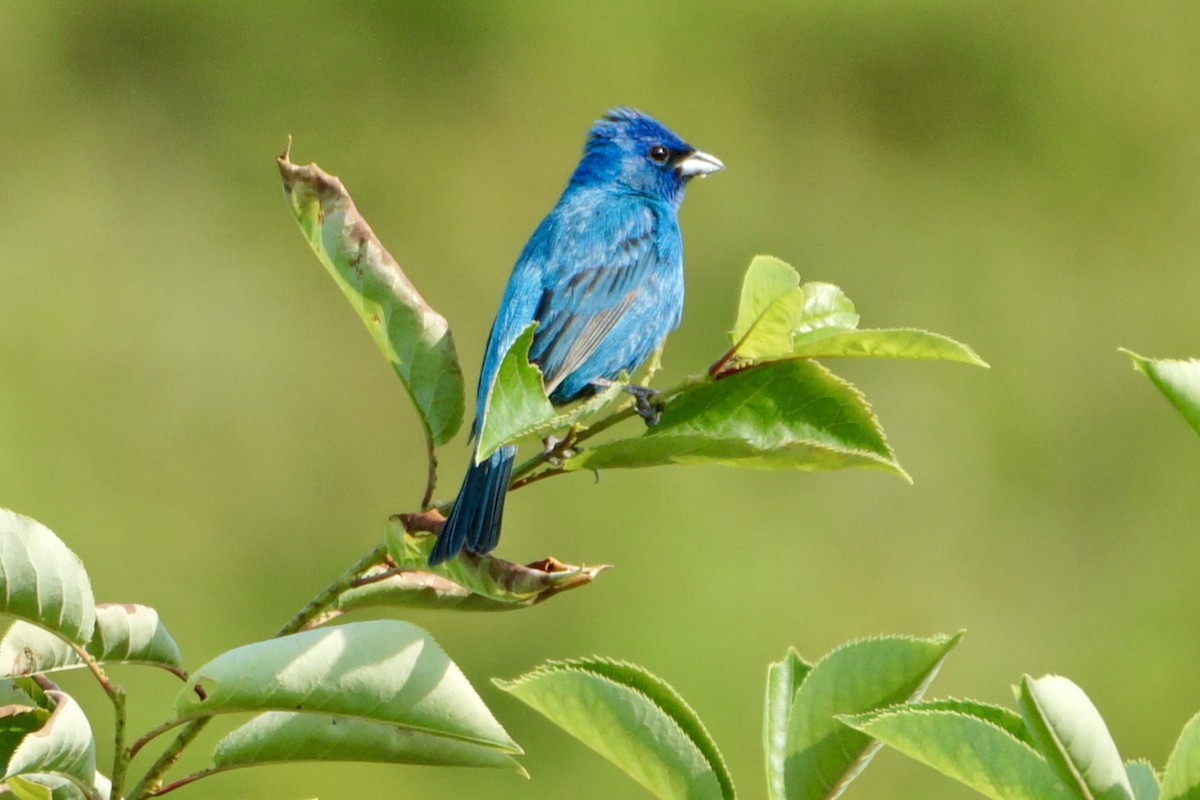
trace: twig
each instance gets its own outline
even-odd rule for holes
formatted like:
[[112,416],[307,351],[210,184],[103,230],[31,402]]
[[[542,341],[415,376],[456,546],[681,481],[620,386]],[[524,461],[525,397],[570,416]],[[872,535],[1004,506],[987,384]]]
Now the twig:
[[124,741],[127,723],[126,712],[126,695],[122,688],[113,683],[93,656],[83,646],[72,644],[72,648],[95,678],[112,703],[114,710],[114,759],[111,777],[112,788],[111,797],[122,797],[123,783],[130,756],[125,748]]
[[214,767],[210,767],[191,774],[177,780],[149,793],[146,797],[159,797],[183,786],[194,782],[210,775],[224,771],[228,768]]
[[350,588],[363,572],[383,561],[387,554],[386,545],[381,543],[357,561],[307,604],[286,624],[274,635],[278,638],[301,630],[313,619],[319,615],[343,592]]
[[426,433],[426,443],[428,463],[428,467],[426,488],[420,506],[421,511],[427,511],[431,507],[433,496],[437,482],[437,472],[438,464],[435,446],[431,435]]

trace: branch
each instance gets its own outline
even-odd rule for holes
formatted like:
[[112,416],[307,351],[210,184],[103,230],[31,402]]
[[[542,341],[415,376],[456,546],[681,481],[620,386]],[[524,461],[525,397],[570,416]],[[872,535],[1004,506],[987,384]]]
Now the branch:
[[72,644],[72,648],[95,678],[112,703],[114,710],[114,759],[111,777],[112,787],[111,796],[121,798],[125,774],[131,756],[126,750],[124,744],[127,723],[126,710],[126,695],[122,688],[111,682],[93,655],[80,645]]

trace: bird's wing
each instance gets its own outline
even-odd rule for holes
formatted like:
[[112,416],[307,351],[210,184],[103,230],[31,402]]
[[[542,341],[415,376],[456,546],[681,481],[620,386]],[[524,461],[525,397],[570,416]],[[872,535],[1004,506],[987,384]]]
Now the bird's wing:
[[566,266],[559,279],[543,290],[534,315],[539,324],[530,351],[530,360],[541,368],[548,394],[594,353],[641,292],[647,276],[659,259],[656,243],[657,219],[653,212],[643,207],[621,220],[624,224],[612,226],[606,241],[594,241],[594,236],[574,237],[559,255]]

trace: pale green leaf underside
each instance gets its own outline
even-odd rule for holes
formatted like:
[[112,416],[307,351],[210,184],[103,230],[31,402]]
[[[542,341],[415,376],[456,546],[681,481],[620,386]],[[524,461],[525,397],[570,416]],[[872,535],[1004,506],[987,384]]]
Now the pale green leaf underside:
[[217,745],[213,755],[215,766],[223,769],[282,762],[311,761],[350,761],[442,766],[481,767],[508,769],[524,775],[524,770],[511,754],[491,746],[434,735],[423,731],[351,717],[272,711],[260,715],[226,735]]
[[1036,679],[1024,676],[1017,692],[1019,710],[1038,750],[1064,783],[1075,788],[1082,796],[1103,800],[1133,800],[1133,791],[1118,751],[1098,711],[1084,692],[1076,684],[1060,676],[1046,676]]
[[95,774],[95,752],[91,727],[81,708],[70,696],[60,691],[46,691],[47,698],[54,703],[53,711],[37,733],[25,736],[10,757],[5,767],[5,778],[34,773],[63,773],[84,782],[93,781]]
[[832,470],[855,467],[887,470],[907,478],[886,441],[875,415],[858,391],[817,363],[796,360],[770,363],[738,371],[716,381],[704,383],[677,396],[664,410],[661,420],[638,437],[614,440],[589,447],[565,462],[566,469],[590,469],[708,463],[770,469]]
[[426,301],[371,230],[340,181],[313,164],[298,166],[291,163],[286,153],[277,159],[290,209],[317,256],[349,300],[414,401],[429,436],[435,446],[447,443],[460,428],[464,411],[463,378],[448,323]]
[[77,644],[84,645],[91,639],[95,625],[95,605],[89,578],[80,559],[50,530],[33,519],[5,509],[0,509],[0,612],[37,624]]
[[782,661],[771,664],[768,668],[764,714],[763,740],[769,799],[774,800],[788,800],[786,778],[788,734],[792,703],[796,691],[813,667],[791,649]]
[[[352,717],[401,726],[444,737],[481,744],[514,753],[521,752],[474,691],[459,668],[424,630],[399,620],[378,620],[323,628],[243,646],[224,653],[195,671],[176,701],[179,717],[251,711],[297,711]],[[206,697],[202,700],[192,687],[200,684]]]
[[1160,800],[1161,790],[1157,774],[1152,765],[1143,759],[1125,763],[1125,769],[1136,800]]
[[1194,359],[1187,360],[1149,359],[1127,350],[1121,350],[1131,357],[1135,369],[1145,374],[1176,409],[1180,412],[1195,431],[1200,435],[1200,360]]
[[[182,657],[177,645],[161,622],[155,609],[135,604],[97,604],[95,634],[85,649],[99,662],[136,663],[163,668],[182,676]],[[84,667],[84,663],[75,651],[60,638],[37,626],[16,620],[0,641],[0,676],[13,676]]]
[[493,681],[502,689],[511,693],[631,776],[653,795],[664,800],[731,800],[737,796],[721,755],[694,711],[662,680],[633,665],[599,659],[551,662],[512,681]]
[[869,737],[842,724],[837,718],[919,699],[940,668],[941,663],[961,638],[961,634],[951,637],[918,638],[895,636],[859,640],[839,647],[818,661],[795,690],[789,711],[782,758],[784,793],[787,800],[820,800],[837,797],[873,756],[875,748]]
[[1031,746],[1015,737],[1002,727],[973,714],[916,704],[897,709],[845,718],[847,723],[905,754],[968,786],[992,800],[1075,800],[1076,796],[1055,774],[1048,764]]
[[1162,800],[1178,800],[1200,798],[1200,714],[1196,714],[1185,725],[1168,759],[1162,781]]

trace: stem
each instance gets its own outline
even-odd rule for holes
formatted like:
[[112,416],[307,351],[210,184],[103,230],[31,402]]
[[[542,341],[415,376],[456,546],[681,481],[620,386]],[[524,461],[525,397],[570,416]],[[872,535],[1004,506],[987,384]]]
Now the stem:
[[110,681],[103,669],[92,655],[80,645],[71,645],[76,653],[83,661],[112,703],[114,710],[114,760],[111,777],[113,797],[121,797],[125,774],[131,757],[124,745],[127,724],[126,709],[126,696],[123,689]]
[[[174,764],[182,754],[183,750],[193,741],[212,718],[211,715],[190,720],[182,729],[168,748],[162,753],[139,783],[135,786],[129,796],[128,800],[138,800],[142,798],[152,796],[156,791],[153,787],[159,783],[162,777]],[[112,797],[120,797],[114,792]]]
[[134,758],[141,750],[146,745],[151,741],[161,735],[177,727],[182,723],[177,719],[171,719],[151,729],[130,745],[129,750],[130,759]]
[[[523,462],[514,468],[510,481],[510,491],[554,475],[565,474],[566,470],[558,468],[551,468],[535,475],[528,475],[547,463],[544,454],[539,453]],[[571,440],[572,445],[585,441],[619,423],[636,415],[635,407],[630,404],[586,428],[581,429]],[[707,372],[686,377],[674,386],[659,393],[658,398],[662,401],[667,401],[693,387],[714,380]]]
[[437,482],[437,470],[438,464],[435,446],[431,435],[427,431],[426,438],[426,442],[428,462],[428,467],[426,488],[421,503],[420,510],[425,511],[429,510]]
[[228,768],[210,767],[188,775],[149,793],[147,797],[159,797],[183,786],[213,774],[224,771]]
[[287,623],[274,635],[278,637],[288,635],[304,629],[309,623],[320,615],[342,593],[353,586],[354,582],[368,569],[380,563],[387,555],[386,544],[381,543],[361,558],[308,603]]

